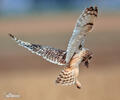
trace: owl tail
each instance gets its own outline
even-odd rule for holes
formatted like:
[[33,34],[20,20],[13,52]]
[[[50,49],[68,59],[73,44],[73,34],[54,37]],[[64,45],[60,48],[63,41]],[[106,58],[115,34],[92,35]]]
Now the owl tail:
[[[67,85],[71,85],[75,84],[77,87],[78,88],[80,89],[81,87],[81,85],[77,79],[76,72],[75,73],[75,68],[67,67],[65,67],[60,73],[57,78],[56,83],[56,84]],[[78,68],[78,70],[79,70],[79,69]]]

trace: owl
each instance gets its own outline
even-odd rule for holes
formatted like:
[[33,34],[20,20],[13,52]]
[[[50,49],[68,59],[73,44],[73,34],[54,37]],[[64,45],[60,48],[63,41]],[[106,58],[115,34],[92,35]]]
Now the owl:
[[92,52],[88,49],[84,47],[84,43],[87,35],[93,28],[94,23],[96,18],[97,18],[98,12],[98,8],[96,6],[94,7],[91,6],[91,7],[84,9],[82,13],[79,18],[78,18],[74,28],[73,33],[69,41],[68,46],[66,50],[57,49],[52,47],[35,44],[27,42],[25,42],[15,37],[14,35],[10,34],[9,35],[12,39],[16,41],[17,44],[27,49],[33,53],[34,53],[42,57],[48,61],[55,64],[59,65],[64,66],[63,70],[60,72],[55,82],[57,83],[55,84],[68,85],[66,86],[75,84],[74,85],[79,89],[81,88],[81,83],[78,81],[79,69],[80,64],[83,63],[87,68],[89,65],[89,61],[92,57]]

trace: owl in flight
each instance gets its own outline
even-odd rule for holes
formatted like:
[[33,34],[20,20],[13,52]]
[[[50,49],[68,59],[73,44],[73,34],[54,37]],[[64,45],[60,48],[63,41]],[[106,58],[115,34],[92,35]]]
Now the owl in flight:
[[36,44],[34,44],[22,41],[23,40],[20,40],[13,35],[11,34],[9,34],[10,37],[17,42],[17,44],[27,49],[33,53],[37,54],[37,55],[41,56],[48,61],[52,63],[60,65],[64,65],[65,66],[64,68],[59,74],[55,82],[56,82],[56,84],[68,85],[72,85],[72,84],[76,85],[76,87],[80,89],[81,88],[81,84],[78,80],[79,70],[79,66],[82,62],[87,68],[89,64],[89,60],[90,60],[92,56],[92,52],[88,49],[84,47],[85,38],[86,38],[88,31],[89,33],[92,29],[94,24],[94,22],[98,14],[98,10],[96,6],[94,7],[91,6],[91,7],[85,9],[77,20],[75,27],[73,31],[72,37],[71,37],[69,42],[68,45],[67,50],[63,50],[54,48],[48,46],[44,46]]

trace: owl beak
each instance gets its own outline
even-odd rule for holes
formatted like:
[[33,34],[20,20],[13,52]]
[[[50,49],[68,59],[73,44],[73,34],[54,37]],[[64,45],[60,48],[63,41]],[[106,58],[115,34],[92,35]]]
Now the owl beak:
[[89,66],[89,64],[88,59],[87,62],[86,60],[84,64],[87,69]]
[[88,68],[89,66],[89,61],[92,57],[93,56],[89,56],[89,57],[85,59],[85,57],[82,62],[84,62],[85,67]]

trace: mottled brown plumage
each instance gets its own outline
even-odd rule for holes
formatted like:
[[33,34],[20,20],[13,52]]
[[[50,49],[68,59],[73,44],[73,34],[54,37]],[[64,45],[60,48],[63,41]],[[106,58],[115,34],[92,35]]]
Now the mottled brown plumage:
[[91,31],[93,27],[95,19],[96,19],[98,12],[98,11],[97,7],[90,7],[85,9],[78,19],[74,29],[73,32],[72,36],[68,44],[67,50],[63,50],[50,47],[46,46],[38,45],[22,41],[22,40],[16,38],[14,35],[10,34],[8,35],[14,40],[19,44],[17,45],[24,46],[22,47],[26,48],[31,51],[31,52],[43,57],[43,58],[52,63],[60,65],[64,65],[65,67],[59,74],[56,80],[56,83],[59,84],[66,85],[70,85],[75,84],[77,88],[81,89],[81,84],[78,80],[77,78],[79,74],[79,66],[81,63],[85,63],[84,64],[87,68],[89,64],[89,60],[90,60],[92,56],[92,52],[89,49],[85,48],[84,47],[84,43],[87,33]]

